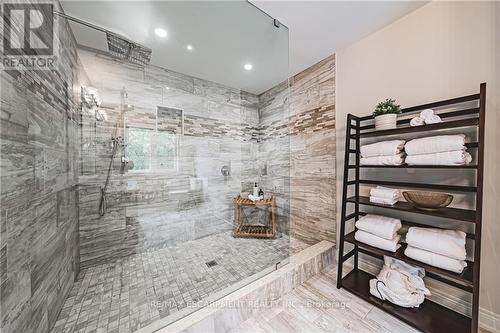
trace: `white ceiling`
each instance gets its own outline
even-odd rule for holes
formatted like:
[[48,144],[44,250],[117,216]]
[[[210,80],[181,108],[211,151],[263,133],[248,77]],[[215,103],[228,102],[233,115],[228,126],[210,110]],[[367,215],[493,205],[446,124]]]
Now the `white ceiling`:
[[340,49],[353,43],[393,22],[427,3],[429,1],[306,1],[281,1],[249,0],[254,4],[273,17],[278,19],[290,28],[290,71],[292,75],[298,73],[330,55]]
[[[274,86],[288,77],[288,29],[283,26],[278,29],[273,24],[273,19],[254,6],[244,1],[106,1],[72,1],[62,0],[65,13],[122,35],[133,41],[144,45],[152,49],[151,64],[255,93],[260,93]],[[70,23],[78,43],[87,46],[107,51],[106,34],[75,23]],[[166,38],[160,38],[154,32],[155,28],[164,28],[168,34]],[[246,71],[243,67],[247,62],[253,65],[252,71]],[[187,50],[187,44],[194,46],[192,51]]]
[[[282,22],[290,28],[290,48],[288,44],[288,28],[284,26],[278,29],[274,27],[272,18],[245,1],[150,1],[146,0],[90,1],[63,0],[62,4],[66,13],[120,34],[153,50],[151,64],[223,84],[257,94],[261,93],[286,79],[288,75],[297,73],[345,46],[350,44],[394,21],[420,6],[426,2],[410,2],[302,1],[251,1],[257,6]],[[107,51],[106,35],[72,22],[72,29],[79,44]],[[167,38],[159,38],[153,31],[158,27],[165,29],[168,34]],[[242,66],[250,62],[254,68],[247,72]],[[188,43],[194,47],[193,52],[186,49]],[[288,48],[290,63],[288,67]]]

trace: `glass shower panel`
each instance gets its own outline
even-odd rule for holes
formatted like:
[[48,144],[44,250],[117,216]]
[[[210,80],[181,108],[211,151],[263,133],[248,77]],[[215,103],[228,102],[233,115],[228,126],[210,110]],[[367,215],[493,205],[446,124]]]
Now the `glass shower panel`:
[[[132,331],[161,319],[164,325],[181,317],[288,263],[290,244],[289,224],[290,148],[288,132],[288,29],[247,2],[168,2],[155,2],[155,12],[161,13],[172,37],[161,49],[143,42],[152,48],[152,65],[142,67],[114,57],[105,51],[81,46],[78,53],[91,87],[99,95],[100,105],[92,112],[82,112],[82,136],[80,190],[80,260],[83,271],[116,272],[127,289],[131,312],[141,314]],[[265,199],[275,198],[276,235],[272,238],[236,237],[233,231],[238,220],[235,215],[235,197],[248,198],[256,182]],[[271,207],[258,206],[242,208],[241,223],[263,227],[271,225],[273,219]],[[147,2],[123,2],[123,10],[140,13],[142,6],[153,6]],[[102,284],[112,277],[112,273],[101,276]],[[141,35],[133,31],[125,31],[132,38]],[[88,2],[87,7],[110,5]],[[183,53],[175,52],[174,48],[183,48]],[[192,42],[192,50],[185,49]]]

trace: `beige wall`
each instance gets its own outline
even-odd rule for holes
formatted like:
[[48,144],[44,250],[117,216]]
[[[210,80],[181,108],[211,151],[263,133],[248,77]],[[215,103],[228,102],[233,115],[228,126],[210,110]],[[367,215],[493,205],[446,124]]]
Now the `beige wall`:
[[[481,284],[481,325],[500,332],[500,326],[492,327],[500,317],[500,289],[497,284],[500,273],[500,222],[496,219],[500,216],[498,190],[500,186],[500,178],[497,174],[500,157],[498,150],[500,121],[497,78],[497,69],[499,36],[495,36],[495,31],[500,31],[500,5],[493,2],[435,2],[426,5],[394,23],[337,53],[337,142],[344,143],[346,115],[350,113],[357,115],[367,115],[371,113],[375,104],[388,97],[396,98],[403,106],[411,106],[478,92],[480,82],[487,82],[487,109],[484,211]],[[337,203],[339,208],[342,188],[344,144],[337,144]],[[464,308],[471,299],[458,293],[451,305]],[[340,208],[336,213],[340,222]]]

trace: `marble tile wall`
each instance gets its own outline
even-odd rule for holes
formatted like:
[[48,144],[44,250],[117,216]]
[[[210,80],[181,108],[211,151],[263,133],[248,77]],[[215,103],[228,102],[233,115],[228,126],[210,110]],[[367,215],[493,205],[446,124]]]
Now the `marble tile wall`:
[[[80,48],[79,55],[89,76],[92,86],[98,90],[102,103],[99,112],[107,114],[107,120],[97,122],[94,114],[83,114],[81,168],[79,201],[80,207],[80,249],[82,267],[112,262],[118,258],[231,229],[233,212],[232,198],[258,179],[254,171],[256,160],[252,158],[258,149],[259,129],[258,96],[210,82],[153,66],[142,69],[92,50]],[[108,213],[102,217],[98,214],[100,188],[104,185],[111,154],[111,140],[119,117],[120,92],[124,87],[128,95],[126,102],[134,107],[124,115],[126,127],[137,127],[169,132],[175,134],[178,146],[176,168],[172,170],[160,170],[120,172],[121,149],[114,160],[108,191]],[[219,170],[226,164],[230,169],[230,176],[224,177]],[[121,123],[115,135],[127,136]]]
[[335,57],[332,55],[291,78],[289,83],[285,82],[259,95],[259,108],[261,132],[261,142],[258,153],[260,164],[267,167],[267,174],[261,177],[261,183],[265,190],[279,192],[279,204],[285,218],[289,216],[289,225],[290,235],[310,244],[323,240],[335,242],[335,232],[336,228],[335,215],[336,210],[335,203]]
[[69,26],[61,19],[56,26],[55,37],[58,41],[56,70],[2,70],[0,75],[1,83],[0,95],[1,125],[0,139],[1,143],[0,250],[0,331],[5,333],[34,332],[39,333],[50,332],[79,271],[78,234],[78,194],[76,188],[79,172],[78,156],[79,152],[79,88],[86,80],[76,53],[76,44]]

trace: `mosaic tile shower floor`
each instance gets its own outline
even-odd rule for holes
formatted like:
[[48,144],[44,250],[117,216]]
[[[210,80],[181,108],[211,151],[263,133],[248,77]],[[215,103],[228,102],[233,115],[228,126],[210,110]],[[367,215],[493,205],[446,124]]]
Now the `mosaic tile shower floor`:
[[[275,240],[241,239],[233,238],[230,231],[123,258],[111,264],[96,265],[81,271],[65,303],[52,333],[68,332],[91,333],[95,332],[110,333],[122,333],[133,332],[161,318],[171,315],[193,303],[204,299],[288,257],[289,252],[296,253],[308,246],[294,239],[289,244],[289,238],[284,236]],[[206,263],[214,260],[218,263],[210,268]]]

